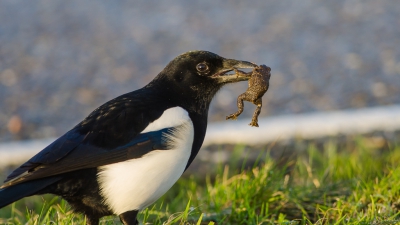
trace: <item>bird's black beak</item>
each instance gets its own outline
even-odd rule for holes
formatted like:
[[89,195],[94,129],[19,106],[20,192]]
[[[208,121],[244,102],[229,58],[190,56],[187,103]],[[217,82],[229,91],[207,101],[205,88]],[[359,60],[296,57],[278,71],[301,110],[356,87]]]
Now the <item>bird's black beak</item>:
[[223,64],[223,68],[216,73],[212,75],[212,78],[218,80],[218,83],[224,83],[222,84],[231,83],[242,81],[246,81],[251,77],[249,76],[239,76],[236,74],[226,74],[229,72],[234,70],[235,69],[244,69],[248,68],[252,69],[256,67],[257,65],[253,63],[245,61],[241,61],[232,59],[224,59]]

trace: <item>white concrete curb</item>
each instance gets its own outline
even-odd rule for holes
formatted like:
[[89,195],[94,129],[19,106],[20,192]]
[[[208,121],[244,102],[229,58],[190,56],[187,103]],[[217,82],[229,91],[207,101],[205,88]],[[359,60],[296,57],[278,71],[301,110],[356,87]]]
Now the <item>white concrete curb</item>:
[[56,138],[48,138],[50,139],[34,140],[30,140],[17,142],[3,143],[0,144],[0,169],[10,165],[17,165],[23,163],[52,142]]
[[[244,118],[237,121],[227,121],[209,124],[205,141],[203,146],[214,144],[230,144],[245,143],[250,145],[259,144],[263,144],[279,140],[287,140],[295,138],[303,138],[310,139],[336,135],[341,134],[361,134],[376,131],[391,131],[400,130],[400,105],[393,105],[380,107],[330,112],[322,112],[305,114],[280,116],[264,118],[260,118],[259,123],[260,127],[256,128],[248,126],[251,118]],[[22,163],[31,157],[49,144],[55,139],[51,139],[25,141],[0,144],[0,167],[4,167],[9,165]]]
[[400,130],[400,105],[392,105],[392,106],[358,109],[330,112],[322,112],[294,115],[290,115],[262,118],[259,121],[259,128],[247,126],[251,119],[248,118],[232,122],[223,122],[210,124],[206,137],[204,145],[229,143],[234,144],[238,143],[261,144],[281,140],[286,140],[296,138],[301,138],[310,139],[336,135],[341,134],[362,134],[374,131],[391,131]]

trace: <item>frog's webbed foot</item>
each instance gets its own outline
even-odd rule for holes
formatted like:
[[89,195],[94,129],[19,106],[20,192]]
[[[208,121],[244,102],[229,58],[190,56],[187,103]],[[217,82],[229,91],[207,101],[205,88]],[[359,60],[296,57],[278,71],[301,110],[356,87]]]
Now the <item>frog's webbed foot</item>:
[[253,119],[249,125],[253,127],[259,127],[257,119],[255,120]]
[[230,120],[229,119],[233,120],[237,120],[238,114],[237,116],[235,112],[234,114],[232,114],[228,116],[226,116],[226,120]]

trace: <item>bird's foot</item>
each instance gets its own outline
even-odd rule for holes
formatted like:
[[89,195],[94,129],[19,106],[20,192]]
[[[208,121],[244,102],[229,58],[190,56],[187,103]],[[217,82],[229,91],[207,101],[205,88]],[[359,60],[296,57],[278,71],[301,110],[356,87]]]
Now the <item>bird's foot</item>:
[[136,219],[138,212],[138,210],[130,210],[132,211],[128,211],[124,213],[123,213],[119,216],[121,221],[124,225],[139,225],[139,223],[137,219]]

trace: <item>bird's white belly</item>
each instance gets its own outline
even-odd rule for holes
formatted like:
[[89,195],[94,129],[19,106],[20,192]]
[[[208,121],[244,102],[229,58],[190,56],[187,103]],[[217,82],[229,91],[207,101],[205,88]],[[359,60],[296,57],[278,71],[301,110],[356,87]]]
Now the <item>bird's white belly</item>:
[[118,215],[127,211],[134,210],[142,210],[154,202],[170,189],[183,173],[191,153],[194,134],[194,127],[186,111],[179,107],[167,109],[159,119],[150,124],[142,133],[158,130],[168,127],[175,127],[179,126],[168,139],[171,149],[167,150],[158,150],[152,151],[140,158],[103,166],[99,168],[98,179],[102,195],[105,199],[105,203],[111,208],[114,213]]

